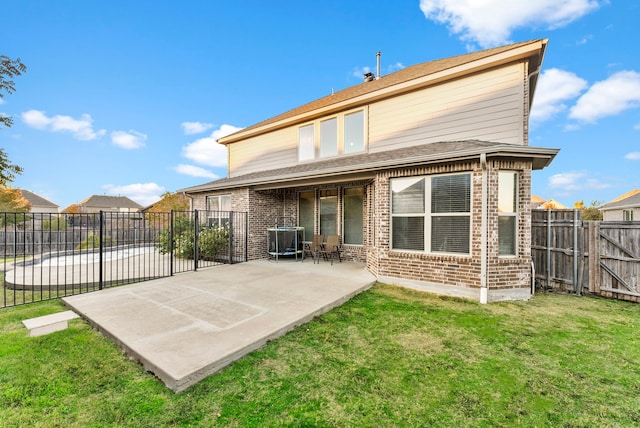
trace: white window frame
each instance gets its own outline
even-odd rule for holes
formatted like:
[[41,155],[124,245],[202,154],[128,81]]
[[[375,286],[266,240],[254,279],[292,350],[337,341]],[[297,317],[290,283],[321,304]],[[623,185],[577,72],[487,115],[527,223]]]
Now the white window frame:
[[[298,161],[308,161],[316,159],[315,124],[313,123],[307,123],[298,127]],[[310,130],[312,135],[310,139],[305,138],[303,142],[303,130]]]
[[[516,257],[518,253],[518,223],[519,215],[518,211],[519,203],[518,193],[519,185],[519,176],[518,171],[508,170],[500,170],[498,174],[498,239],[500,242],[500,218],[513,218],[514,224],[513,236],[511,237],[513,240],[513,253],[500,253],[500,245],[498,244],[499,257]],[[513,189],[506,189],[502,187],[501,176],[506,176],[507,174],[513,177]],[[512,196],[513,200],[513,211],[505,211],[506,205],[508,195],[505,194],[506,191],[513,192]]]
[[[436,255],[449,255],[454,256],[467,257],[471,255],[472,247],[473,221],[472,213],[473,211],[473,178],[471,172],[466,171],[457,173],[406,177],[399,177],[394,179],[409,179],[412,178],[425,180],[424,193],[424,213],[393,213],[393,196],[392,187],[393,177],[390,184],[389,207],[391,220],[389,224],[390,233],[389,238],[389,246],[392,251],[398,251],[416,253],[422,253]],[[432,196],[432,179],[436,177],[451,176],[454,175],[467,175],[469,178],[469,212],[436,213],[432,212],[431,200]],[[460,252],[453,252],[435,251],[431,248],[432,244],[432,235],[431,230],[434,217],[453,217],[456,216],[469,218],[468,252],[464,253]],[[393,248],[393,221],[394,217],[422,217],[424,222],[424,234],[423,238],[424,250],[416,250],[397,248]]]
[[[205,197],[205,201],[207,214],[207,223],[208,227],[227,227],[229,224],[229,216],[225,216],[224,213],[228,213],[232,211],[231,207],[232,201],[232,194],[222,194],[220,195],[210,195]],[[218,202],[218,207],[222,208],[223,200],[228,202],[229,208],[228,210],[223,209],[215,210],[210,210],[210,201],[217,198]]]
[[634,214],[633,209],[628,210],[624,209],[623,210],[623,221],[632,221],[634,220],[633,215]]
[[[298,162],[306,162],[321,159],[328,159],[333,157],[365,153],[368,149],[368,135],[367,133],[368,107],[359,107],[361,108],[352,109],[335,115],[327,116],[303,124],[298,127],[298,139],[297,143],[298,153]],[[353,151],[345,150],[345,117],[358,113],[362,111],[363,119],[363,124],[362,132],[363,146],[362,150]],[[323,139],[322,130],[322,124],[332,120],[336,120],[336,150],[325,153],[322,146]],[[303,141],[304,133],[303,129],[311,129],[313,134],[311,138],[313,146],[311,151],[309,138]]]
[[[364,232],[364,223],[365,225],[364,214],[365,210],[364,208],[364,204],[366,192],[366,188],[363,186],[351,186],[342,188],[342,222],[341,226],[343,243],[346,245],[357,246],[363,246],[365,237]],[[361,221],[362,243],[351,243],[347,242],[346,235],[346,213],[347,213],[345,201],[346,199],[348,189],[360,189],[362,192],[362,216]]]

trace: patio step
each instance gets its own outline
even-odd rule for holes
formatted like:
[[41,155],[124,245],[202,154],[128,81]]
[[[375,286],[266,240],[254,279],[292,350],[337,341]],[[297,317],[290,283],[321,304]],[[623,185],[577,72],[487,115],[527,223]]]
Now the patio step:
[[48,334],[56,331],[65,330],[68,326],[68,321],[72,319],[79,318],[79,315],[69,309],[68,311],[61,312],[30,319],[22,321],[23,325],[29,330],[29,336],[32,337]]

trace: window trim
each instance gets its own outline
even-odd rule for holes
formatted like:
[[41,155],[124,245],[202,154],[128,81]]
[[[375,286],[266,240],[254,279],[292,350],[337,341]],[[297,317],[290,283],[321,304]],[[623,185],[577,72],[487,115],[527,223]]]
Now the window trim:
[[[217,195],[207,195],[205,198],[205,203],[207,218],[207,223],[208,227],[222,227],[220,226],[228,227],[230,219],[229,216],[225,216],[221,213],[228,213],[232,212],[232,200],[233,202],[232,194],[221,194]],[[210,209],[210,200],[214,199],[218,199],[218,206],[221,207],[223,198],[228,198],[229,206],[228,210],[221,209],[215,210]],[[222,220],[226,220],[224,224]]]
[[[411,253],[444,256],[468,257],[472,255],[473,221],[473,175],[471,170],[451,173],[401,177],[395,177],[390,179],[389,192],[389,213],[390,217],[389,226],[389,247],[390,251],[406,252]],[[469,190],[469,212],[457,212],[437,213],[432,212],[432,191],[431,180],[435,177],[451,176],[454,175],[467,175],[470,181]],[[467,253],[436,251],[432,251],[432,235],[431,231],[434,217],[465,217],[469,219],[468,249]],[[424,208],[422,213],[393,213],[393,196],[392,183],[394,179],[408,179],[411,178],[425,179],[424,194]],[[422,217],[424,222],[423,241],[423,246],[424,250],[416,250],[397,248],[393,248],[393,221],[394,217]]]
[[634,221],[633,214],[634,214],[634,210],[632,209],[623,209],[622,211],[623,217],[623,221]]
[[[365,238],[365,212],[366,190],[365,186],[346,186],[341,189],[342,198],[341,202],[342,206],[342,219],[341,224],[342,236],[342,240],[344,245],[355,246],[360,247],[364,246]],[[346,209],[345,202],[346,190],[349,189],[361,189],[362,191],[361,198],[362,196],[362,217],[361,221],[362,243],[359,244],[349,243],[346,242],[346,223],[345,219]]]
[[[342,156],[350,156],[368,152],[368,107],[364,106],[344,111],[336,114],[324,116],[304,123],[299,125],[297,129],[297,142],[298,162],[308,162],[329,159]],[[359,112],[363,112],[363,125],[362,130],[363,146],[363,150],[345,152],[345,117]],[[336,152],[327,155],[323,155],[322,150],[322,123],[329,121],[334,119],[336,120]],[[313,137],[313,157],[302,157],[303,152],[301,144],[301,130],[312,125]]]
[[[519,194],[519,182],[520,180],[519,171],[513,170],[498,170],[498,204],[499,204],[501,192],[500,183],[500,174],[513,174],[514,178],[513,186],[514,206],[514,212],[501,212],[499,205],[497,210],[498,218],[498,256],[502,258],[511,258],[516,257],[519,253],[518,237],[519,235],[519,205],[520,201]],[[513,242],[514,242],[513,250],[513,254],[500,254],[500,229],[499,225],[500,221],[500,216],[504,218],[509,217],[515,218]]]

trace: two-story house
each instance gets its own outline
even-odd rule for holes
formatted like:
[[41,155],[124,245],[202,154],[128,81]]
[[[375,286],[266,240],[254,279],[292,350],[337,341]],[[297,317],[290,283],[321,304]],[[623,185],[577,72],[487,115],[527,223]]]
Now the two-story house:
[[394,73],[374,78],[301,106],[217,140],[228,150],[228,177],[182,190],[192,197],[193,209],[248,211],[248,252],[250,260],[266,257],[267,231],[280,218],[294,218],[305,230],[308,241],[313,234],[340,235],[348,258],[363,263],[380,281],[488,302],[507,299],[527,299],[531,294],[530,204],[532,171],[548,166],[559,150],[528,146],[528,116],[547,43],[546,39],[519,43],[410,66]]

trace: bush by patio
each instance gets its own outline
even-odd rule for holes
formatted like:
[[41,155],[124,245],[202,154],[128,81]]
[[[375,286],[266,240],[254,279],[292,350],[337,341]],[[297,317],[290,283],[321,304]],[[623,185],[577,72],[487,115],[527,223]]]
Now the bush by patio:
[[[192,259],[195,257],[195,250],[194,239],[195,235],[194,228],[181,222],[177,225],[178,227],[174,226],[174,238],[172,244],[170,231],[167,227],[159,233],[159,238],[156,246],[161,254],[165,254],[170,253],[172,246],[174,255],[179,258]],[[228,245],[229,241],[229,230],[224,227],[214,227],[201,228],[198,232],[198,258],[204,260],[215,260],[217,256],[221,254]]]

